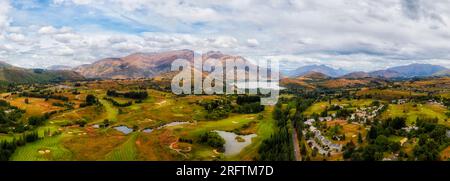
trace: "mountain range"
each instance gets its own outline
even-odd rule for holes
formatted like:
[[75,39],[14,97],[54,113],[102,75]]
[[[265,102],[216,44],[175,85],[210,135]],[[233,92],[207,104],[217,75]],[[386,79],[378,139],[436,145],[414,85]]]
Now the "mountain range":
[[[91,78],[122,79],[135,78],[152,78],[162,76],[173,75],[170,70],[172,61],[179,59],[183,59],[193,62],[195,51],[185,49],[183,50],[178,50],[155,53],[136,53],[123,57],[115,57],[102,59],[90,64],[83,65],[73,68],[62,65],[51,66],[46,69],[27,69],[13,66],[0,61],[0,81],[23,83],[48,82],[60,80],[79,80],[84,78],[82,77]],[[369,72],[361,72],[363,71],[352,72],[342,69],[338,69],[323,65],[309,65],[301,67],[291,71],[282,71],[282,75],[292,78],[303,77],[300,79],[350,79],[373,78],[383,78],[387,79],[394,78],[407,78],[418,77],[441,76],[446,76],[450,75],[450,69],[438,65],[424,64],[410,64]],[[236,58],[240,56],[227,55],[217,51],[211,51],[202,55],[202,60],[213,58],[225,65],[225,61],[229,58]],[[242,56],[241,58],[247,62]]]
[[172,51],[160,53],[136,53],[129,55],[125,57],[117,58],[108,58],[97,61],[91,64],[84,65],[74,68],[73,70],[88,78],[108,78],[119,79],[132,78],[153,77],[163,73],[169,72],[171,67],[172,62],[177,59],[193,60],[194,52],[190,50],[179,50],[175,51]]
[[298,68],[293,71],[287,71],[285,74],[290,77],[297,77],[306,75],[312,72],[321,73],[328,76],[336,78],[344,78],[351,79],[366,78],[370,77],[375,78],[407,78],[420,77],[441,76],[445,76],[450,75],[450,70],[444,67],[439,65],[423,64],[408,64],[410,65],[405,65],[393,67],[387,69],[368,72],[359,71],[355,72],[349,72],[345,70],[341,69],[336,69],[329,67],[325,65],[311,65],[305,66]]
[[[177,50],[175,51],[170,51],[158,53],[137,53],[119,58],[108,58],[97,61],[91,64],[84,65],[74,68],[73,70],[88,78],[100,78],[117,79],[140,78],[151,78],[170,75],[171,63],[178,59],[183,59],[193,63],[195,53],[191,50]],[[241,58],[247,65],[256,66],[242,57],[238,56],[227,55],[217,51],[211,51],[201,55],[202,62],[212,58],[212,61],[220,61],[224,67],[226,61],[231,58]],[[244,77],[238,77],[239,80]],[[216,62],[212,62],[214,66]]]

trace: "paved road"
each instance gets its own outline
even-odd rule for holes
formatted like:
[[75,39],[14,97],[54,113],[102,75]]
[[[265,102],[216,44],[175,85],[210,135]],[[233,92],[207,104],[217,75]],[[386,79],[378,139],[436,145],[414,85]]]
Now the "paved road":
[[294,148],[294,153],[296,161],[301,161],[301,156],[299,144],[297,132],[295,128],[294,127],[292,136]]

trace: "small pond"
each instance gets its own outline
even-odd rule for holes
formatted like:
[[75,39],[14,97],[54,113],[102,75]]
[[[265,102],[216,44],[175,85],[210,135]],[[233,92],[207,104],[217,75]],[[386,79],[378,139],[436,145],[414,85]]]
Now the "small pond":
[[148,128],[143,130],[142,131],[142,132],[146,133],[150,133],[154,130],[150,128]]
[[[225,141],[224,147],[225,149],[225,153],[223,153],[227,156],[234,155],[240,153],[242,149],[251,144],[253,138],[257,136],[256,134],[244,135],[238,135],[232,132],[220,131],[214,131],[217,132]],[[239,142],[236,138],[237,136],[241,137],[243,140],[243,142]]]
[[133,129],[129,128],[126,126],[118,126],[113,128],[116,129],[116,130],[121,132],[125,134],[129,134],[129,133],[133,132]]

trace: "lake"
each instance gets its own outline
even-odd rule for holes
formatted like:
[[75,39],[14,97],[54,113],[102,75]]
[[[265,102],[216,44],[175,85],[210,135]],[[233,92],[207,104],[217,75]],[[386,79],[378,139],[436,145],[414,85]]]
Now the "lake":
[[116,130],[121,132],[125,134],[129,134],[129,133],[133,132],[133,129],[129,128],[126,126],[118,126],[113,128],[116,129]]
[[[256,134],[244,135],[238,135],[232,132],[220,131],[214,131],[217,132],[225,141],[224,147],[225,149],[225,155],[228,156],[234,155],[240,153],[242,149],[251,144],[253,138],[257,136]],[[237,135],[245,140],[244,142],[238,142],[236,139]]]

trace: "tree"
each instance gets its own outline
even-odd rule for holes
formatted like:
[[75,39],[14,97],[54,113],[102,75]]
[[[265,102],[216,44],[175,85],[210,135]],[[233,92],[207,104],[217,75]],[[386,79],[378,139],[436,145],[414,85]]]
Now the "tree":
[[46,120],[45,116],[32,116],[28,118],[28,124],[35,126],[39,126],[43,124]]
[[362,144],[363,141],[362,136],[362,135],[359,131],[358,135],[358,139],[357,140],[359,144]]
[[305,145],[304,142],[301,146],[301,147],[300,151],[301,155],[305,156],[307,154],[307,150]]
[[90,106],[95,104],[95,102],[96,104],[98,100],[97,99],[94,95],[90,94],[86,96],[86,101],[85,101],[87,106]]
[[211,131],[213,132],[208,132],[202,133],[199,137],[199,141],[200,143],[204,143],[212,147],[217,148],[223,148],[224,143],[225,145],[225,141],[217,132]]
[[315,147],[312,151],[311,157],[312,155],[312,157],[316,157],[318,152],[318,149],[316,148]]

